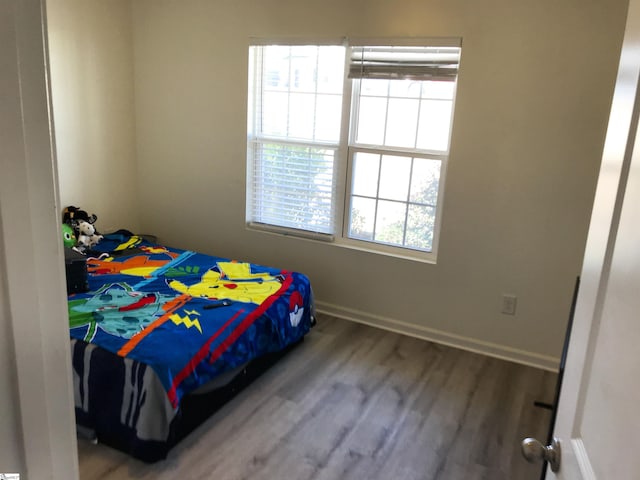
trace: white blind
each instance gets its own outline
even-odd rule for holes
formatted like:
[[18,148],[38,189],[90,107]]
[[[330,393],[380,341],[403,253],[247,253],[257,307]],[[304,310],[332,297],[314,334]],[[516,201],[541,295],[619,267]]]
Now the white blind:
[[396,79],[403,79],[449,81],[454,81],[457,75],[460,58],[460,47],[385,46],[353,46],[351,50],[349,69],[349,78]]
[[345,50],[342,46],[274,45],[264,45],[250,47],[250,81],[247,218],[250,224],[259,224],[330,235],[334,229],[334,207],[335,189],[334,166],[340,131]]
[[333,177],[335,149],[273,142],[255,142],[253,150],[253,167],[249,186],[252,193],[250,208],[252,222],[329,234],[333,231]]

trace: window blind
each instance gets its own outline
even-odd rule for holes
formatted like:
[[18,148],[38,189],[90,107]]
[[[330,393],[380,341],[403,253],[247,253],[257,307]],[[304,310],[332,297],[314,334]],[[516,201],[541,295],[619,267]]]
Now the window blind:
[[248,143],[247,218],[249,224],[275,227],[279,232],[285,229],[308,232],[316,237],[333,235],[335,228],[335,165],[340,134],[345,58],[345,48],[340,46],[295,45],[250,46],[250,70]]
[[387,46],[352,46],[351,51],[348,77],[354,79],[404,79],[442,81],[455,81],[457,76],[461,49],[457,47]]
[[275,142],[266,143],[258,142],[254,144],[253,170],[250,176],[250,189],[253,193],[249,206],[252,222],[320,233],[331,234],[332,230],[334,184],[333,177],[335,149],[301,145],[286,144]]

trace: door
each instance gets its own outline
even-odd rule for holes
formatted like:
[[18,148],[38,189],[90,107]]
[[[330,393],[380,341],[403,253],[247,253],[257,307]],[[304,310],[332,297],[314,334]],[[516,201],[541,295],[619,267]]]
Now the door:
[[640,137],[637,133],[640,104],[638,97],[638,84],[640,68],[640,0],[631,0],[617,79],[581,277],[563,382],[553,436],[559,440],[561,452],[559,469],[556,473],[548,466],[546,478],[556,480],[636,480],[640,478],[640,364]]

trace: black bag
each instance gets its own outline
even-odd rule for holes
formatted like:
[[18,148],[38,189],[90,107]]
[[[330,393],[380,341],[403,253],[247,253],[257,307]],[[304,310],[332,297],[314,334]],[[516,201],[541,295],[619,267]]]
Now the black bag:
[[86,257],[83,255],[70,248],[64,248],[65,254],[65,264],[66,276],[67,294],[86,292],[88,289],[88,279]]

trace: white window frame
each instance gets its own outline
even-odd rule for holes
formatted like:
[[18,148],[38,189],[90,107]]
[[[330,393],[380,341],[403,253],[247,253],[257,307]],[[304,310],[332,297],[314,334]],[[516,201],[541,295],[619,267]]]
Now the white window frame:
[[[248,95],[247,142],[246,203],[246,210],[247,226],[252,229],[316,240],[332,242],[336,239],[334,233],[319,232],[263,223],[258,223],[251,221],[251,208],[254,203],[255,192],[251,187],[251,174],[255,167],[254,160],[255,145],[272,140],[275,144],[315,148],[326,148],[336,151],[336,158],[334,162],[334,179],[336,179],[336,167],[341,161],[340,157],[341,137],[338,142],[323,141],[319,140],[311,142],[283,137],[271,137],[262,133],[256,135],[255,114],[254,110],[256,101],[254,89],[249,88]],[[277,39],[250,38],[250,47],[273,46],[340,46],[344,47],[344,39],[325,39],[318,41],[314,41],[307,39],[293,39],[289,38]],[[336,196],[334,187],[331,211],[333,221],[341,203],[336,202]],[[262,82],[262,77],[256,78],[254,70],[256,65],[250,60],[249,65],[249,79],[254,79],[258,82]],[[344,118],[343,111],[341,113],[341,122]],[[332,229],[335,233],[335,224],[332,224]],[[251,87],[251,80],[248,86]]]
[[[429,263],[436,263],[442,224],[445,186],[450,152],[451,138],[454,126],[457,87],[452,100],[451,124],[446,152],[394,147],[366,146],[355,146],[355,130],[354,103],[358,96],[357,87],[360,81],[348,78],[349,61],[349,47],[373,45],[405,46],[462,47],[462,39],[457,37],[427,38],[376,38],[342,39],[338,40],[326,39],[318,41],[307,39],[251,39],[250,46],[283,45],[341,45],[346,47],[345,62],[341,130],[334,168],[335,191],[334,206],[334,235],[327,235],[276,226],[247,222],[247,227],[251,229],[331,243],[336,246]],[[432,246],[429,252],[380,242],[348,238],[349,218],[353,171],[353,159],[355,151],[365,151],[382,154],[391,154],[398,153],[410,155],[415,158],[423,158],[437,160],[441,163]],[[249,91],[248,122],[252,122],[251,113],[253,92]],[[247,201],[253,193],[250,188],[248,170],[247,175]],[[247,218],[249,218],[249,207],[247,203]],[[248,158],[253,153],[248,151]],[[250,69],[249,75],[254,75]]]

